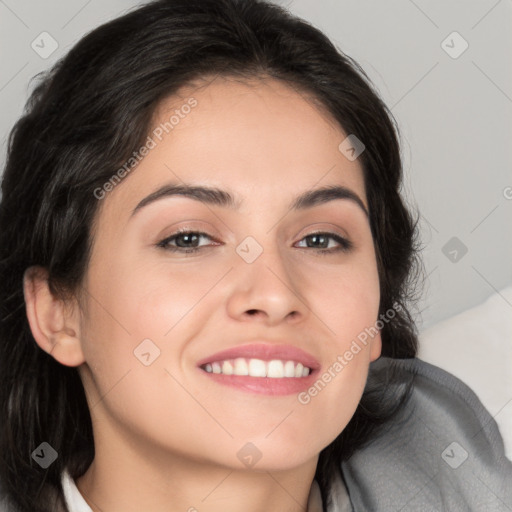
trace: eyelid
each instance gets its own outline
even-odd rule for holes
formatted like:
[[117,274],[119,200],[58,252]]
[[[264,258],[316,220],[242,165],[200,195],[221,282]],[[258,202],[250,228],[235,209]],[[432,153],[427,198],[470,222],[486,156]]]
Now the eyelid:
[[326,233],[335,235],[348,241],[350,240],[348,233],[336,224],[329,222],[316,222],[309,224],[300,230],[293,238],[301,240],[306,236],[317,234]]
[[[217,230],[208,222],[203,221],[198,219],[188,219],[184,221],[179,221],[167,226],[163,233],[169,232],[169,234],[165,236],[161,235],[160,234],[158,238],[161,240],[165,238],[169,238],[178,234],[191,232],[195,233],[199,233],[207,235],[213,239],[221,237]],[[177,224],[183,224],[178,227],[173,227]]]

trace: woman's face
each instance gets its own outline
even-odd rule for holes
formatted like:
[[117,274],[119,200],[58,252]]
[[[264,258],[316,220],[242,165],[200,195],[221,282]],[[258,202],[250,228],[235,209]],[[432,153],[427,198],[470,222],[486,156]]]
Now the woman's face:
[[[361,164],[338,149],[347,135],[300,94],[277,80],[255,81],[249,85],[218,78],[207,86],[185,89],[159,106],[143,160],[116,186],[103,197],[94,232],[94,244],[85,283],[87,301],[79,335],[85,363],[80,368],[91,409],[96,443],[106,447],[121,435],[130,445],[156,449],[155,453],[236,468],[285,469],[310,461],[345,428],[362,395],[370,362],[380,356],[381,343],[379,334],[354,348],[354,339],[377,321],[380,294],[375,252],[368,218],[363,208],[368,209]],[[345,187],[364,204],[335,193],[310,196],[323,187]],[[190,193],[150,196],[163,187],[199,187]],[[273,377],[243,375],[247,373],[270,372]],[[197,233],[173,237],[178,230]],[[313,370],[309,375],[299,366],[300,362]],[[340,238],[351,242],[348,250]],[[241,375],[229,375],[230,368]]]

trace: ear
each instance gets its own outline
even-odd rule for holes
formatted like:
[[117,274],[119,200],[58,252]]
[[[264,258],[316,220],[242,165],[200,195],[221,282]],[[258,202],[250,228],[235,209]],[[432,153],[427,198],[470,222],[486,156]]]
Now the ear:
[[80,340],[80,320],[79,309],[75,303],[68,304],[54,297],[49,289],[48,278],[48,272],[44,267],[34,266],[25,270],[23,281],[27,318],[34,338],[40,348],[51,355],[54,359],[66,366],[78,366],[85,362]]
[[382,345],[381,332],[380,329],[378,333],[375,337],[373,337],[371,341],[370,354],[370,362],[372,362],[376,360],[380,357],[382,349]]

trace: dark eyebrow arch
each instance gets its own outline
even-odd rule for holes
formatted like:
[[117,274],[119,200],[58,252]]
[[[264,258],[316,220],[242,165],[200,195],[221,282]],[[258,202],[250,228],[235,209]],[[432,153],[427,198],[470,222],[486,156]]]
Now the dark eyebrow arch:
[[[163,198],[175,196],[184,196],[201,202],[210,205],[233,209],[235,210],[239,208],[241,201],[236,199],[232,194],[224,190],[214,187],[170,183],[161,187],[140,201],[131,213],[131,216],[144,207],[154,202]],[[326,203],[334,200],[343,199],[352,201],[360,207],[367,217],[369,217],[367,209],[360,197],[352,190],[343,186],[328,186],[307,191],[295,198],[289,207],[292,210],[302,210]]]

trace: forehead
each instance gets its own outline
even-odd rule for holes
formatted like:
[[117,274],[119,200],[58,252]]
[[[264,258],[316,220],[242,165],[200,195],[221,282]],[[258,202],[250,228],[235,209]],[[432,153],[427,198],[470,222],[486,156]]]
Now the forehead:
[[276,79],[241,81],[217,76],[214,80],[186,86],[160,103],[154,113],[147,145],[151,147],[135,168],[106,198],[109,210],[116,210],[116,216],[128,216],[140,199],[165,183],[180,182],[213,186],[234,191],[235,196],[244,200],[267,203],[272,198],[273,204],[286,203],[304,191],[318,186],[343,185],[357,192],[366,204],[363,174],[359,162],[347,160],[338,147],[347,135],[335,120],[319,107],[313,98]]

